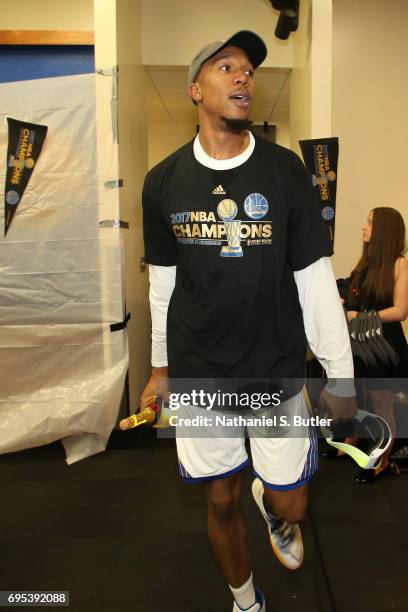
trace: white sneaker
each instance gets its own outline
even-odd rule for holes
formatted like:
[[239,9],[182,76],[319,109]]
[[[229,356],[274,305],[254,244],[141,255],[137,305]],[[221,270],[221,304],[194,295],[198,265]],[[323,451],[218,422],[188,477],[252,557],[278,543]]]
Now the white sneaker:
[[255,591],[257,602],[249,608],[244,609],[238,606],[238,605],[234,600],[233,612],[266,612],[265,601],[264,596],[262,592],[259,588],[255,587]]
[[264,506],[263,501],[264,488],[262,482],[259,478],[255,478],[252,484],[252,490],[253,496],[267,524],[272,548],[279,561],[288,569],[294,570],[299,568],[302,564],[303,560],[304,552],[301,532],[298,524],[293,524],[267,511]]

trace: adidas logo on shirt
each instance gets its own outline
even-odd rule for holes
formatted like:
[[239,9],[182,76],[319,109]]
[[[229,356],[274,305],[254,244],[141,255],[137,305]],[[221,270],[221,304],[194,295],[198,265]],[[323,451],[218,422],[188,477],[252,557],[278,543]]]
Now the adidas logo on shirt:
[[218,185],[212,192],[212,194],[219,195],[225,195],[226,193],[227,192],[223,189],[222,185]]

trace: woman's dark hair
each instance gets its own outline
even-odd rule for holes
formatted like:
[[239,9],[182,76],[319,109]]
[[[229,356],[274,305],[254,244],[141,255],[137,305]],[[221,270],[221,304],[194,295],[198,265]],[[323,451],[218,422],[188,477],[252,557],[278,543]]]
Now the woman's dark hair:
[[405,242],[405,225],[401,214],[395,209],[388,207],[377,207],[372,210],[373,215],[371,236],[369,242],[364,243],[361,257],[357,265],[351,274],[350,293],[350,301],[353,306],[363,308],[378,304],[392,304],[393,296],[395,263],[398,258],[404,255],[406,249]]

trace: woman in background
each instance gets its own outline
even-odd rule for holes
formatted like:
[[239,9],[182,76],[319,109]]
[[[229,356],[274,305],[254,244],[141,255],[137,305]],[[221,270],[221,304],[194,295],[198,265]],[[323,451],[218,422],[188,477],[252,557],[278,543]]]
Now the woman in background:
[[[355,378],[366,378],[366,393],[373,412],[383,417],[390,425],[394,439],[396,435],[393,393],[399,392],[399,381],[389,381],[390,378],[405,379],[405,385],[408,385],[408,348],[401,322],[405,320],[408,314],[408,260],[404,257],[405,249],[405,226],[402,216],[397,210],[387,207],[378,207],[371,211],[363,228],[363,249],[361,257],[351,276],[345,304],[348,321],[352,320],[362,311],[376,310],[383,324],[383,334],[398,356],[398,365],[381,365],[375,369],[366,366],[359,357],[354,357]],[[384,455],[380,466],[373,470],[361,470],[355,479],[358,483],[373,482],[377,477],[398,472],[398,468],[388,460],[392,449],[392,444]]]

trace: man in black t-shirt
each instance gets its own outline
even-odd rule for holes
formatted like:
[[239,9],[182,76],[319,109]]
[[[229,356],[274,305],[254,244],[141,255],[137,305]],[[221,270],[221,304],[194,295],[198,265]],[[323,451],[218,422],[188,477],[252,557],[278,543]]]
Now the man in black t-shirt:
[[[152,323],[152,375],[141,398],[142,409],[159,390],[164,379],[190,381],[190,390],[200,385],[200,380],[212,381],[215,391],[219,381],[238,381],[236,389],[254,392],[245,395],[260,400],[261,391],[269,390],[272,401],[261,415],[287,419],[259,433],[259,424],[248,425],[255,479],[251,490],[267,526],[272,547],[279,560],[290,569],[298,568],[303,560],[303,544],[298,522],[303,518],[307,504],[308,483],[317,469],[317,443],[313,427],[303,424],[310,417],[302,390],[307,339],[331,378],[353,378],[353,368],[348,333],[329,258],[333,250],[305,168],[294,153],[250,134],[248,121],[254,90],[253,72],[266,57],[266,46],[253,32],[241,31],[226,41],[218,41],[201,49],[191,64],[189,74],[189,94],[199,111],[200,135],[152,169],[146,177],[143,194],[145,254],[149,264]],[[242,421],[222,419],[220,394],[214,393],[211,408],[221,418],[203,433],[195,435],[192,429],[177,428],[177,449],[182,479],[206,483],[209,537],[217,560],[234,596],[234,611],[247,610],[254,612],[265,610],[264,596],[253,584],[241,506],[241,470],[248,464]],[[193,401],[183,401],[177,417],[199,418],[204,412]],[[300,418],[302,434],[291,436],[286,425],[295,417]],[[332,406],[345,400],[325,390],[326,401]],[[244,406],[238,393],[235,408]]]

